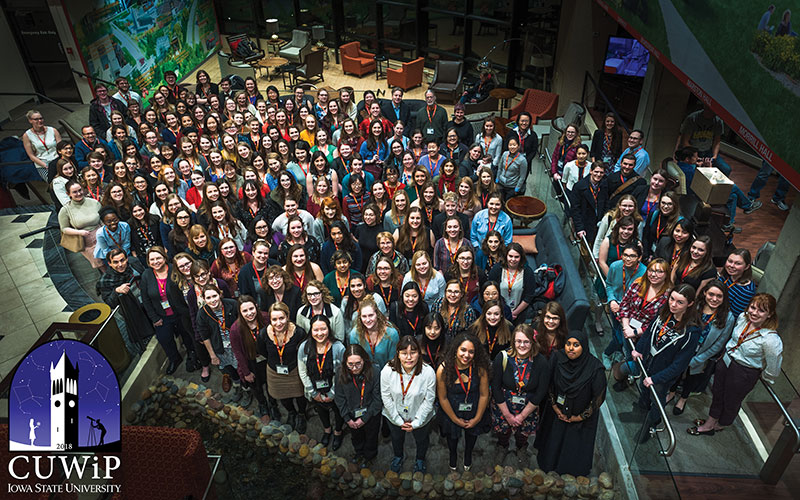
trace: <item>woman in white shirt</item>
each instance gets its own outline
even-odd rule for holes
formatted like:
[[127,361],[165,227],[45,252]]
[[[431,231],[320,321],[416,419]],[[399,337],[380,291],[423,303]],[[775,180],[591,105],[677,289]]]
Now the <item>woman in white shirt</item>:
[[708,418],[695,420],[696,426],[687,429],[688,433],[694,435],[712,435],[733,423],[744,399],[761,377],[772,385],[780,373],[782,360],[783,343],[777,332],[778,322],[776,311],[776,300],[771,294],[759,293],[754,296],[747,309],[738,318],[731,337],[726,345],[721,358],[717,361],[712,390],[713,395]]
[[584,144],[579,144],[576,149],[576,159],[569,162],[564,166],[562,181],[565,185],[567,192],[571,191],[574,185],[591,171],[592,162],[587,159],[589,156],[589,150],[588,146]]
[[416,282],[419,286],[423,299],[430,308],[436,300],[444,296],[444,290],[446,285],[446,281],[441,273],[432,267],[429,254],[422,250],[414,252],[409,272],[404,277],[402,284],[403,286],[410,281]]
[[302,296],[303,306],[298,310],[297,315],[296,324],[306,331],[310,331],[311,325],[311,318],[317,315],[322,315],[328,318],[331,328],[333,337],[337,340],[344,342],[345,338],[345,332],[349,332],[345,327],[342,314],[340,308],[333,304],[333,299],[328,288],[324,286],[322,282],[315,280],[311,280],[308,284]]
[[383,405],[383,416],[389,421],[394,457],[391,463],[391,470],[397,473],[401,473],[403,462],[403,447],[406,433],[413,433],[416,445],[416,460],[413,472],[427,472],[425,459],[429,443],[430,423],[435,414],[434,403],[436,396],[436,377],[433,368],[422,361],[420,345],[413,336],[404,336],[398,343],[395,357],[381,370],[381,394]]

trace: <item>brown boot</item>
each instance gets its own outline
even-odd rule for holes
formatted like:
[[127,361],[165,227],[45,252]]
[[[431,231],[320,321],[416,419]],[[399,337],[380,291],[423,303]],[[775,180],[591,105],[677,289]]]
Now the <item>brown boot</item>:
[[232,386],[232,382],[231,378],[229,374],[225,373],[226,374],[223,374],[222,386],[222,390],[227,393],[231,390]]

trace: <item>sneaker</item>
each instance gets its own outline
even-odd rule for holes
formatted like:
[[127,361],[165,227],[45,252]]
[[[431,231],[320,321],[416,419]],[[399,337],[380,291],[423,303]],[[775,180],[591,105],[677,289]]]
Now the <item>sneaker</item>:
[[743,210],[745,214],[750,214],[757,210],[763,206],[762,202],[758,200],[756,200],[751,203],[749,208]]
[[737,227],[732,224],[727,224],[722,226],[721,225],[721,230],[726,233],[731,233],[737,234],[742,232],[742,228],[741,227]]
[[788,211],[789,209],[788,205],[786,205],[784,201],[779,200],[771,199],[771,203],[775,205],[779,210],[784,211]]
[[426,463],[425,461],[421,459],[417,459],[415,463],[414,470],[415,474],[417,472],[421,472],[424,474],[427,470]]
[[463,468],[464,472],[466,472],[470,471],[471,467],[471,465],[464,465]]
[[223,374],[222,386],[222,390],[226,393],[230,391],[232,386],[232,380],[229,374],[225,373],[226,374]]
[[392,460],[390,467],[390,470],[394,472],[399,474],[401,472],[403,463],[403,457],[394,457]]

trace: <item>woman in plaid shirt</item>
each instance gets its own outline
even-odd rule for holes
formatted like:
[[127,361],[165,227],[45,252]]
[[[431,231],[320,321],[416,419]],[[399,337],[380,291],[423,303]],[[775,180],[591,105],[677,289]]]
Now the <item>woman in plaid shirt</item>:
[[[618,314],[618,319],[621,323],[624,337],[635,341],[650,324],[668,298],[668,293],[672,286],[670,276],[670,266],[665,260],[658,258],[650,262],[644,275],[633,282],[623,297]],[[638,374],[638,368],[632,360],[630,343],[626,342],[622,345],[627,361],[613,365],[614,378],[618,381],[614,386],[614,390],[621,391],[627,388],[627,376]]]

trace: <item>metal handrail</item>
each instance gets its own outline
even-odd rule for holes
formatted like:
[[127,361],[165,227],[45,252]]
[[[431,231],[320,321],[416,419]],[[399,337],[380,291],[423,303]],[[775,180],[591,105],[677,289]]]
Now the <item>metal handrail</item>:
[[70,68],[72,72],[89,80],[92,81],[100,82],[106,84],[106,85],[115,86],[115,84],[109,81],[105,80],[104,79],[92,76],[80,71],[73,69],[75,68]]
[[[766,484],[776,484],[785,472],[789,463],[800,450],[800,430],[797,423],[783,403],[776,394],[770,383],[761,376],[760,380],[783,414],[785,421],[784,428],[764,464],[759,474],[759,478]],[[791,433],[791,445],[789,442],[789,433]],[[791,428],[790,432],[787,428]]]
[[794,448],[797,450],[800,449],[800,429],[786,407],[776,394],[771,384],[762,377],[759,378],[762,384],[778,406],[783,414],[786,421],[786,425],[792,428],[792,429],[795,434],[795,444]]
[[[651,392],[651,399],[657,405],[669,437],[669,444],[666,449],[660,450],[660,455],[667,457],[672,456],[675,450],[677,442],[674,431],[654,386],[652,384],[649,388]],[[586,249],[596,273],[604,288],[606,287],[606,281],[593,254],[591,246],[589,245],[585,235],[581,235],[579,239],[574,241],[577,243],[583,243]],[[562,183],[560,181],[556,182],[569,209],[571,204]],[[643,378],[649,377],[640,358],[637,361]],[[631,339],[627,339],[631,346],[632,350],[636,349]],[[550,153],[545,146],[545,153]],[[545,165],[545,172],[547,170]],[[798,437],[800,440],[800,433]]]
[[611,110],[619,124],[625,129],[626,133],[630,133],[630,129],[626,124],[606,95],[599,87],[597,83],[588,71],[585,72],[581,98],[581,104],[585,106],[587,84],[587,80],[591,81],[594,88],[597,93]]
[[36,92],[0,92],[0,96],[35,96],[46,101],[54,104],[69,112],[74,112],[74,110],[62,104],[43,94]]

